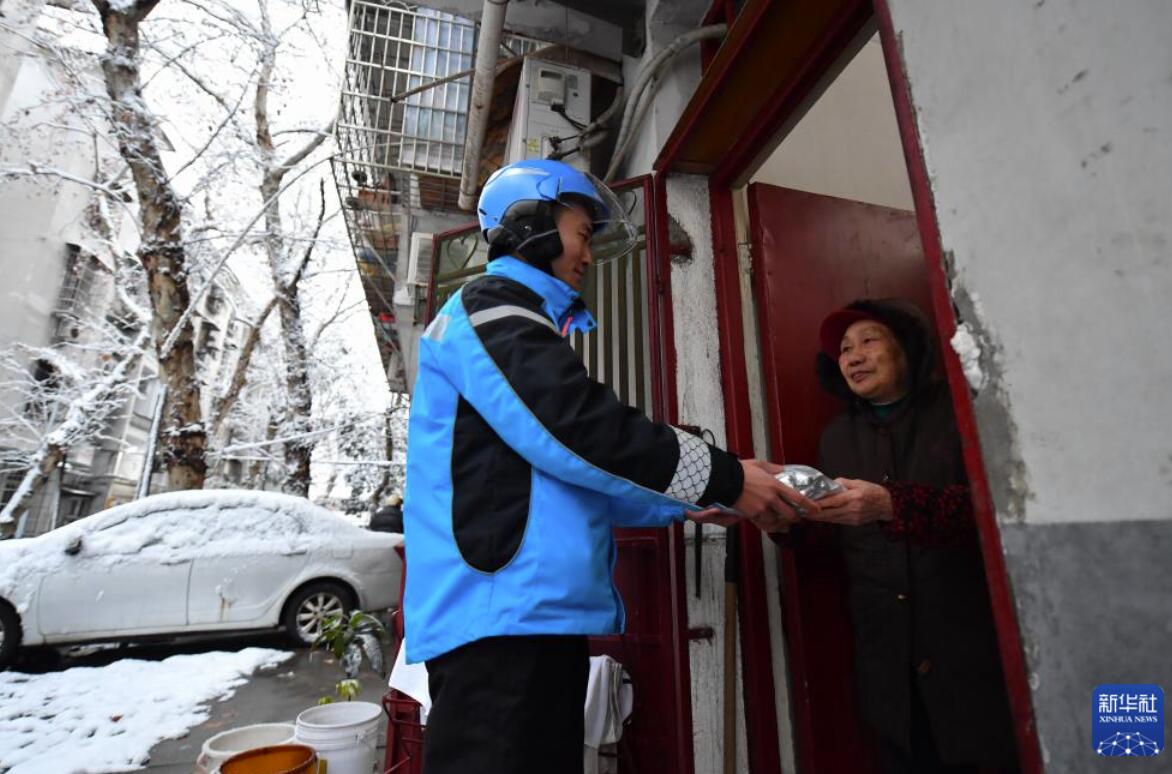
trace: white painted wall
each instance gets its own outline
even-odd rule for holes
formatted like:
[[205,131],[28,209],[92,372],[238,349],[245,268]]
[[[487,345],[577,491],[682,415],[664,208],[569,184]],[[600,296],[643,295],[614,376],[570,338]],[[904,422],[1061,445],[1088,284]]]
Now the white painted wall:
[[[0,350],[18,341],[34,346],[46,346],[52,333],[50,315],[55,305],[64,276],[66,242],[81,242],[80,219],[90,196],[88,188],[47,176],[0,179],[0,271],[6,279],[0,291]],[[46,106],[61,84],[50,61],[35,56],[18,56],[20,63],[6,101],[0,107],[0,168],[26,170],[30,161],[85,179],[91,176],[94,165],[93,143],[80,122],[59,106]]]
[[[706,178],[695,176],[671,176],[667,182],[667,209],[687,233],[694,250],[690,261],[672,264],[671,288],[677,368],[675,373],[679,422],[711,430],[718,446],[726,444],[724,406],[721,385],[710,209]],[[711,627],[715,633],[711,641],[692,641],[689,646],[695,770],[697,774],[715,774],[721,771],[723,742],[723,620],[725,529],[705,525],[703,533],[701,597],[696,597],[693,527],[686,526],[688,627]],[[738,652],[737,771],[747,771],[747,753]]]
[[[721,388],[710,205],[705,177],[672,175],[667,182],[667,210],[689,236],[694,251],[691,261],[672,265],[671,285],[677,366],[676,383],[680,421],[710,429],[721,447],[726,443],[723,393]],[[722,528],[706,527],[703,532],[701,595],[696,597],[693,528],[688,525],[686,554],[688,627],[712,627],[714,639],[689,643],[695,772],[699,774],[716,774],[723,769],[723,721],[722,710],[724,635],[723,570],[726,534]],[[699,45],[682,52],[660,81],[652,107],[636,134],[636,141],[618,177],[646,174],[677,123],[701,77]],[[686,2],[648,2],[647,49],[640,60],[624,59],[624,83],[629,89],[642,65],[681,34],[694,29],[710,4],[693,0]],[[792,747],[783,649],[774,648],[775,692],[778,698],[778,724],[783,759],[792,771]],[[738,635],[737,674],[737,736],[736,771],[748,771],[741,660]],[[780,644],[780,607],[777,593],[773,546],[765,545],[772,637]]]
[[[999,515],[1036,523],[1172,518],[1172,413],[1168,406],[1172,351],[1165,335],[1172,284],[1172,254],[1172,135],[1172,5],[1164,0],[1139,0],[1123,5],[1077,0],[987,4],[932,0],[890,0],[896,31],[900,37],[936,203],[944,250],[955,260],[957,286],[976,301],[975,320],[997,352],[992,364],[1022,480],[998,500]],[[984,423],[981,432],[1003,432]]]
[[975,3],[952,0],[888,0],[910,88],[955,302],[983,345],[980,365],[988,378],[973,399],[985,466],[996,507],[1028,671],[1034,718],[1047,772],[1106,770],[1094,757],[1086,708],[1094,686],[1116,680],[1168,684],[1172,674],[1166,650],[1172,618],[1172,413],[1168,408],[1172,353],[1167,337],[1172,227],[1172,47],[1172,4],[1158,0],[1113,4],[1081,0]]
[[873,35],[783,140],[753,175],[751,180],[815,193],[907,210],[914,207],[889,84],[878,35]]
[[36,21],[46,0],[4,0],[0,5],[0,86],[0,105],[4,105],[7,101],[24,58],[33,48],[28,38],[36,26]]

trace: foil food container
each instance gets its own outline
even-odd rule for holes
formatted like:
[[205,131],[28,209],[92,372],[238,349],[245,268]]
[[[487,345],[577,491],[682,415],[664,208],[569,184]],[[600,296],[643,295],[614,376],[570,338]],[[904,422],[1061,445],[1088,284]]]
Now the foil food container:
[[811,500],[815,500],[844,491],[844,487],[833,479],[814,468],[806,465],[783,465],[783,470],[774,476],[778,481],[796,490]]

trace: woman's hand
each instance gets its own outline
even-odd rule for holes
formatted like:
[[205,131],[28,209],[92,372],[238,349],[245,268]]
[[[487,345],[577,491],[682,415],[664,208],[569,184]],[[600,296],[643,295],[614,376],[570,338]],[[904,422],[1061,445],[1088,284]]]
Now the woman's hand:
[[835,479],[847,490],[818,500],[820,511],[806,515],[811,520],[854,526],[859,526],[877,521],[889,521],[894,517],[890,492],[883,486],[867,481],[843,478]]

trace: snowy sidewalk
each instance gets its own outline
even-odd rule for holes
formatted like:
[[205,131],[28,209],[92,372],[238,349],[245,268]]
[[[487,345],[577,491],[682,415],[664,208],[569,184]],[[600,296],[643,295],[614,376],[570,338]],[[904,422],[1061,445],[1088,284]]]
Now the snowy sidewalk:
[[[183,738],[163,741],[152,749],[150,761],[144,769],[152,774],[191,774],[196,759],[204,742],[216,733],[245,725],[272,722],[293,722],[299,712],[316,704],[320,697],[331,694],[337,681],[343,676],[341,670],[331,656],[320,651],[311,654],[306,650],[294,650],[292,658],[273,670],[265,670],[255,675],[228,700],[211,704],[209,718],[195,727]],[[365,670],[359,676],[363,690],[357,700],[379,703],[386,690],[385,680],[375,673]],[[385,719],[378,732],[378,759],[381,765],[385,743]]]
[[[260,722],[292,721],[300,710],[314,705],[319,697],[331,692],[342,671],[323,654],[250,647],[240,642],[225,644],[220,651],[172,655],[157,661],[126,658],[100,666],[78,666],[41,674],[0,672],[0,773],[148,771],[165,774],[190,774],[204,740],[221,731]],[[376,701],[381,697],[383,681],[373,673],[362,674],[363,700]]]

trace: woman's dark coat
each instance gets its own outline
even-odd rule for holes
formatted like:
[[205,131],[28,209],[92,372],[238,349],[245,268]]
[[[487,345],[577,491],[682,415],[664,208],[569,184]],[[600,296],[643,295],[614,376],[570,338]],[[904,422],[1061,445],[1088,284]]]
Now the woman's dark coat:
[[[820,467],[826,474],[886,484],[892,493],[898,515],[906,509],[909,523],[873,523],[858,527],[840,527],[839,533],[850,582],[849,600],[854,636],[854,656],[862,716],[889,742],[910,750],[911,690],[917,690],[926,710],[936,747],[944,763],[998,765],[1014,760],[1013,736],[979,547],[971,514],[960,442],[947,386],[933,377],[933,346],[927,325],[918,311],[895,301],[865,301],[850,305],[871,314],[892,329],[908,357],[911,393],[884,421],[851,394],[835,362],[820,354],[819,375],[826,389],[849,402],[850,409],[829,423],[820,440]],[[955,494],[955,513],[919,514],[917,531],[910,528],[914,505],[926,505],[929,512],[945,492]]]

